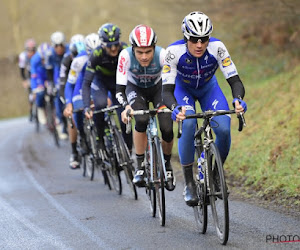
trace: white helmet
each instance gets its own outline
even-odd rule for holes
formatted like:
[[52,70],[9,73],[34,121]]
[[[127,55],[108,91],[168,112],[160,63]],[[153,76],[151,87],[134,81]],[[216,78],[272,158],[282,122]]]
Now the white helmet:
[[85,40],[85,37],[81,34],[76,34],[72,36],[70,40],[70,44],[78,42],[83,42],[84,44]]
[[211,21],[209,17],[203,13],[198,11],[194,11],[196,12],[192,12],[186,16],[183,20],[182,25],[182,31],[186,39],[189,39],[191,36],[196,37],[203,37],[208,36],[212,33],[213,29],[213,26]]
[[92,33],[88,34],[85,38],[85,42],[87,53],[89,54],[96,48],[101,44],[101,41],[98,34],[96,33]]
[[54,32],[51,36],[51,42],[53,46],[63,44],[64,46],[65,40],[65,36],[62,32],[58,31],[56,32]]

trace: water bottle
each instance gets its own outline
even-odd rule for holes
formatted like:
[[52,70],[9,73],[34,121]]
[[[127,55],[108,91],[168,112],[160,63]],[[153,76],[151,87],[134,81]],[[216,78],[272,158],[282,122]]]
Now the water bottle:
[[197,162],[198,166],[198,169],[199,179],[202,184],[204,181],[204,174],[203,170],[204,162],[204,152],[202,152],[200,158],[199,157]]

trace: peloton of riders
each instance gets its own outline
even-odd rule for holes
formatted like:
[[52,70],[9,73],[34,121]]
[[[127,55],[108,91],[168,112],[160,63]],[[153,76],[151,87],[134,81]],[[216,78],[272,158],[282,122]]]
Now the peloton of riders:
[[[91,100],[96,110],[106,107],[108,102],[122,105],[118,112],[124,138],[130,150],[134,147],[137,161],[137,166],[133,182],[140,187],[145,185],[144,153],[146,144],[146,134],[147,120],[143,117],[136,117],[134,133],[129,135],[125,133],[126,114],[128,110],[148,109],[149,101],[157,108],[165,105],[173,112],[158,115],[159,124],[161,130],[163,151],[169,178],[166,188],[171,192],[175,187],[175,178],[171,162],[171,156],[173,144],[173,121],[185,120],[185,115],[195,113],[195,104],[198,100],[202,110],[230,109],[228,103],[218,84],[215,73],[219,67],[232,90],[233,99],[232,103],[237,113],[246,112],[247,106],[244,100],[245,90],[236,68],[225,45],[218,39],[211,36],[214,28],[209,17],[201,12],[195,11],[190,13],[183,19],[182,26],[183,39],[174,42],[165,49],[157,45],[157,35],[151,27],[143,24],[135,26],[129,36],[129,46],[120,40],[121,30],[116,24],[106,23],[99,28],[98,33],[91,33],[85,37],[80,34],[75,34],[67,45],[64,33],[57,31],[50,36],[51,43],[41,43],[38,48],[34,39],[28,39],[25,43],[25,51],[19,55],[19,65],[24,87],[29,89],[31,103],[34,99],[39,109],[39,115],[43,115],[45,83],[51,84],[58,90],[55,102],[56,106],[56,113],[60,126],[60,135],[64,140],[68,135],[71,143],[70,169],[80,169],[77,147],[77,130],[81,138],[84,138],[83,123],[84,116],[88,119],[93,118],[97,127],[99,148],[103,148],[104,122],[104,113],[93,114],[91,107]],[[183,122],[182,135],[178,144],[178,153],[185,181],[184,196],[187,205],[193,206],[198,202],[193,177],[194,152],[193,137],[196,126],[195,120],[191,119]],[[220,116],[215,118],[220,126],[213,128],[216,135],[216,143],[224,163],[229,153],[231,139],[230,134],[230,116]],[[75,127],[66,129],[65,117],[72,117]],[[73,110],[84,110],[74,115]],[[31,78],[31,84],[27,83]]]

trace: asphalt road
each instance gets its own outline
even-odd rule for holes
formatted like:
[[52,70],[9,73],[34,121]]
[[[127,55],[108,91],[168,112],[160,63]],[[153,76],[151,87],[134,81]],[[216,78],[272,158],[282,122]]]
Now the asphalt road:
[[[133,199],[127,185],[123,185],[124,191],[121,196],[110,190],[104,185],[101,175],[97,174],[95,180],[91,181],[83,177],[81,170],[69,170],[68,163],[70,148],[68,142],[63,142],[60,148],[56,147],[52,138],[46,129],[42,128],[38,134],[34,131],[34,126],[28,122],[27,117],[0,122],[0,249],[7,249],[224,249],[300,249],[300,218],[291,217],[238,201],[230,200],[230,236],[226,247],[219,245],[210,216],[207,233],[203,235],[197,233],[193,210],[185,205],[182,195],[183,187],[181,178],[178,180],[176,189],[172,192],[166,192],[166,227],[160,227],[158,218],[151,217],[148,200],[143,189],[138,189],[139,198],[137,201]],[[294,241],[279,243],[277,241]]]

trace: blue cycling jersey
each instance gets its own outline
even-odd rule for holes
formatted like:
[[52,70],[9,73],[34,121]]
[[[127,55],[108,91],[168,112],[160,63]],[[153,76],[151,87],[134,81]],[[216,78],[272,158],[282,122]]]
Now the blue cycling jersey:
[[[166,55],[165,62],[162,73],[162,81],[165,88],[165,93],[163,91],[164,101],[167,106],[172,109],[177,105],[186,107],[186,114],[190,114],[195,113],[195,102],[198,100],[203,111],[208,110],[228,109],[228,103],[218,84],[215,73],[219,67],[225,78],[228,79],[234,76],[238,76],[237,70],[224,44],[218,39],[211,37],[206,50],[201,57],[195,57],[188,51],[186,42],[182,40],[177,41],[169,46],[166,50]],[[188,119],[183,121],[183,134],[179,140],[178,147],[180,161],[182,165],[188,165],[193,163],[194,159],[194,134],[196,127],[196,120],[192,119]],[[224,162],[229,152],[231,142],[230,131],[230,117],[226,116],[219,116],[212,119],[216,124],[213,129],[216,135],[216,144],[219,149],[222,160]],[[175,85],[174,89],[169,87]],[[172,90],[173,93],[167,92]]]
[[163,84],[175,84],[175,77],[181,83],[191,88],[196,89],[206,84],[213,76],[218,68],[219,66],[225,78],[226,79],[239,74],[224,44],[218,39],[211,37],[207,48],[203,56],[199,58],[192,56],[188,51],[184,40],[180,40],[170,45],[167,49],[165,63],[162,74]]
[[83,51],[77,55],[73,60],[71,66],[68,76],[67,82],[65,88],[65,95],[66,103],[73,103],[79,100],[82,100],[82,85],[85,71],[88,59],[88,55],[86,51]]
[[[58,55],[55,51],[54,47],[52,47],[50,51],[49,57],[47,58],[46,63],[46,68],[49,69],[53,69],[53,79],[55,84],[58,84],[59,82],[59,76],[61,63],[64,56],[65,55]],[[64,54],[69,53],[69,44],[65,44],[65,50]]]
[[47,79],[47,74],[45,66],[43,63],[43,61],[39,53],[37,52],[36,52],[31,59],[30,63],[31,77],[31,87],[33,91],[39,86],[43,86],[44,88],[44,84]]

